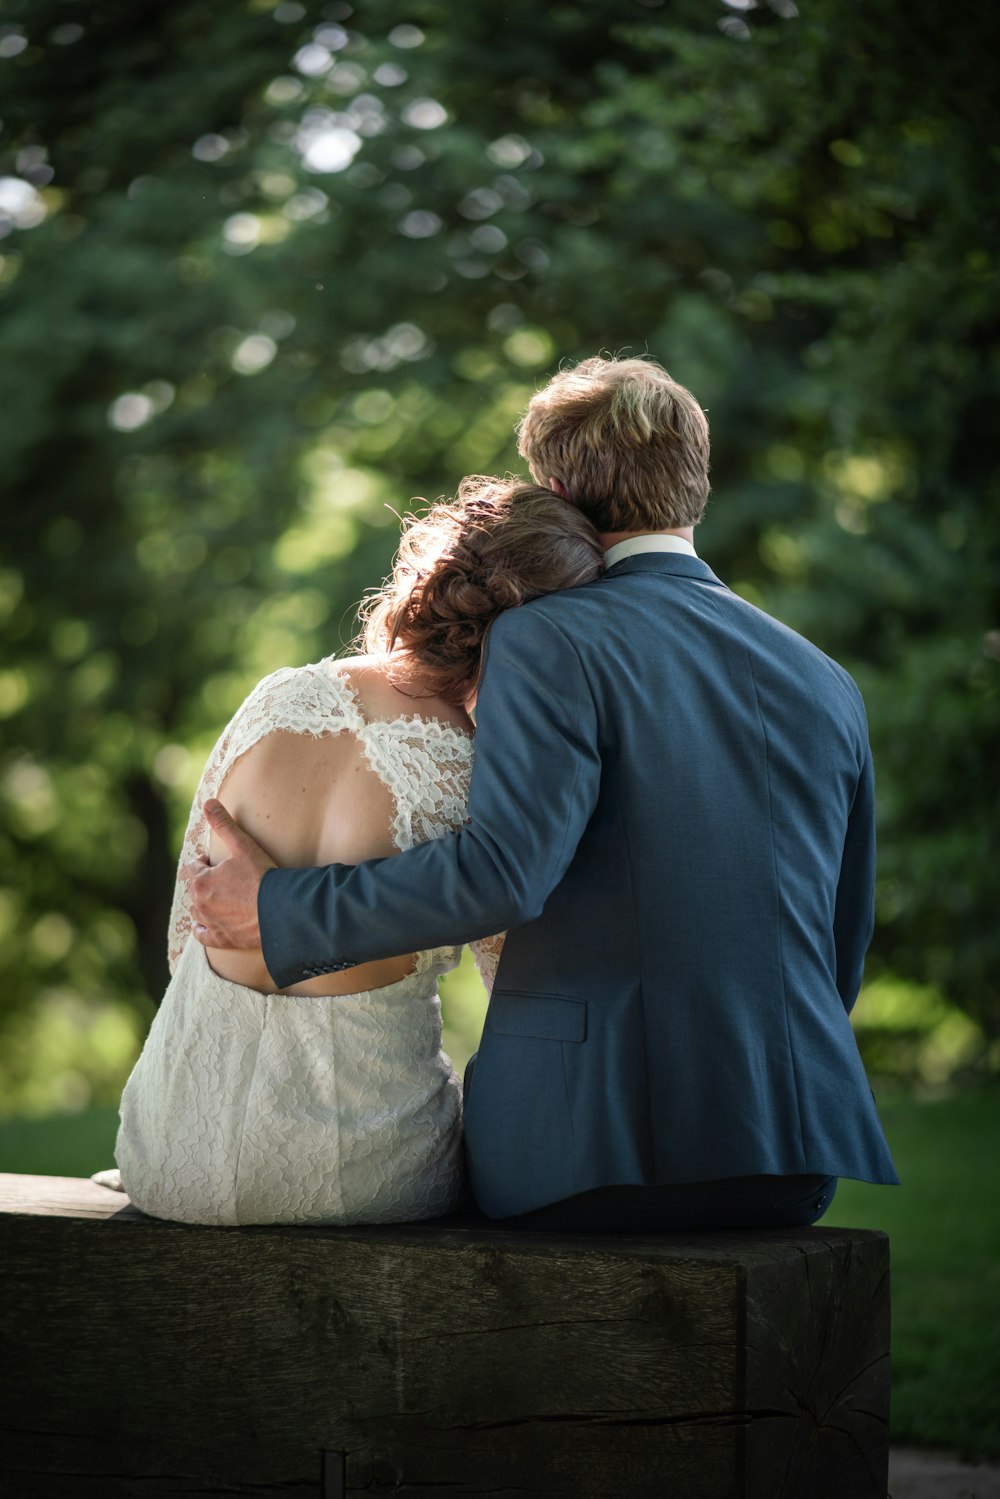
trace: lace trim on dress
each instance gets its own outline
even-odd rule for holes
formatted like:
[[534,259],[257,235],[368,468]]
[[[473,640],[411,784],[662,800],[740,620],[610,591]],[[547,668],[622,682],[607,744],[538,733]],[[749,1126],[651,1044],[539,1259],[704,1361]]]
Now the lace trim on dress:
[[466,803],[472,756],[472,740],[447,726],[439,725],[430,730],[431,720],[371,721],[359,737],[372,770],[392,792],[396,807],[392,831],[395,844],[401,851],[462,826],[466,819]]
[[469,946],[487,994],[491,997],[506,934],[501,933],[496,935],[472,941]]
[[[460,827],[466,819],[466,808],[473,753],[473,739],[457,728],[438,719],[413,715],[391,719],[366,719],[355,688],[343,673],[338,673],[336,660],[320,663],[353,702],[359,724],[355,731],[371,770],[390,791],[395,809],[392,827],[393,841],[400,852]],[[419,975],[435,964],[453,968],[458,960],[458,949],[436,949],[417,953],[415,971]]]

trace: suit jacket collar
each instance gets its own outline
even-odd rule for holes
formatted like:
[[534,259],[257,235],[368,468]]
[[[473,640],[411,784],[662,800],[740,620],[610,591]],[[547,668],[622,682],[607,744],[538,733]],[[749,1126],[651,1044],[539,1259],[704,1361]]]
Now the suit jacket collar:
[[634,573],[649,573],[670,574],[712,584],[721,587],[726,587],[702,558],[678,552],[658,552],[639,553],[625,558],[606,570],[604,577],[610,581]]

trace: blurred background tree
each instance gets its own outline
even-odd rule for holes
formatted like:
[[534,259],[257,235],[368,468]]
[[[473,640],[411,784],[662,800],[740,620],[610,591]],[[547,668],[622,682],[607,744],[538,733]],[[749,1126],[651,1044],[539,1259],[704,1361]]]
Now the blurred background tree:
[[[165,981],[164,938],[176,847],[205,752],[246,691],[267,670],[341,650],[353,636],[356,599],[389,568],[400,513],[470,472],[518,467],[512,425],[535,387],[563,361],[605,350],[651,353],[698,393],[714,425],[714,497],[698,544],[729,584],[812,638],[856,673],[867,698],[879,777],[880,859],[877,929],[858,1021],[874,1066],[930,1082],[997,1065],[1000,1028],[996,765],[999,739],[998,479],[992,449],[998,382],[996,12],[986,0],[947,13],[933,0],[719,0],[600,0],[544,7],[512,0],[501,11],[438,0],[197,4],[192,0],[6,0],[0,13],[0,489],[2,496],[0,748],[0,1085],[9,1110],[114,1102]],[[475,1044],[467,990],[453,990],[457,1051]]]

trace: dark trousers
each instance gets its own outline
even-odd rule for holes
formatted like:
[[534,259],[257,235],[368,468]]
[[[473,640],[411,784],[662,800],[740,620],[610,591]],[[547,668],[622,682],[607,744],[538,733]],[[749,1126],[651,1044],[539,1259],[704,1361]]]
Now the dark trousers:
[[[831,1204],[839,1179],[821,1174],[781,1176],[769,1175],[746,1176],[691,1183],[659,1185],[612,1185],[591,1190],[532,1211],[500,1220],[504,1226],[536,1230],[600,1233],[644,1233],[668,1231],[805,1227],[817,1221]],[[465,1095],[468,1099],[476,1059],[473,1055],[465,1072]]]

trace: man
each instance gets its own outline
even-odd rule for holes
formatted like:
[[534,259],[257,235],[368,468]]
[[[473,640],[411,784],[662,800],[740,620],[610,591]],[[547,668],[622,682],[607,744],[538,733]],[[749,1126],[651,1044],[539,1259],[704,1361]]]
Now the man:
[[216,803],[209,816],[233,857],[191,879],[200,940],[214,946],[261,946],[276,987],[391,954],[455,943],[508,930],[466,1105],[466,1139],[473,1192],[485,1213],[529,1226],[635,1228],[762,1226],[813,1222],[826,1208],[841,1174],[881,1183],[897,1180],[849,1024],[872,924],[874,861],[872,771],[863,704],[849,675],[809,643],[731,593],[696,555],[692,537],[708,497],[708,423],[694,398],[653,361],[591,359],[559,374],[532,399],[520,430],[520,449],[534,475],[594,520],[607,550],[602,580],[510,610],[493,626],[477,706],[477,751],[465,828],[390,859],[320,870],[277,870]]

